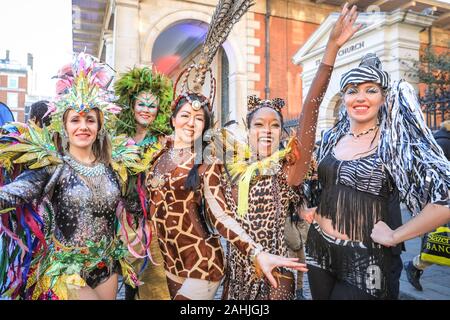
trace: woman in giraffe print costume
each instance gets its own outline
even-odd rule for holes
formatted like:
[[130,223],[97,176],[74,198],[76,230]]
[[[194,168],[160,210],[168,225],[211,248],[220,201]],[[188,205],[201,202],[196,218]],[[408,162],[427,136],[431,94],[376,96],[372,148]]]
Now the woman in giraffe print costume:
[[199,93],[184,92],[173,103],[174,109],[171,121],[174,128],[174,136],[170,137],[162,151],[156,156],[147,179],[147,184],[150,200],[150,212],[157,231],[160,247],[163,255],[166,274],[172,299],[189,300],[199,299],[204,300],[213,298],[224,275],[224,255],[219,237],[223,236],[245,256],[254,256],[255,266],[265,274],[272,283],[277,285],[270,271],[277,266],[285,266],[305,271],[304,264],[296,263],[297,259],[279,257],[262,251],[261,246],[253,241],[232,217],[232,213],[227,206],[220,180],[222,168],[215,159],[201,160],[202,152],[202,135],[209,128],[211,121],[210,100]]

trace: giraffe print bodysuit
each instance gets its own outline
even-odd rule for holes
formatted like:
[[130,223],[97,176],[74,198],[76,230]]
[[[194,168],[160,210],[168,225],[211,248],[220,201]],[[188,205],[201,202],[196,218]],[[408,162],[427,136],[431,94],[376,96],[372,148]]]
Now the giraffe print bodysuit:
[[[273,254],[287,257],[288,253],[284,229],[286,219],[290,206],[297,208],[301,203],[302,198],[299,187],[289,187],[286,180],[286,174],[283,169],[279,169],[274,175],[266,176],[260,176],[254,179],[250,186],[248,212],[243,218],[236,214],[235,218],[249,236],[263,247],[264,251]],[[294,277],[291,271],[283,269],[278,270],[282,275],[278,278],[280,285],[278,289],[274,289],[265,278],[259,279],[255,277],[252,271],[252,260],[247,256],[242,254],[230,245],[227,252],[227,276],[223,298],[234,300],[290,300],[294,298]],[[223,182],[226,186],[226,200],[233,212],[237,212],[236,188],[230,184],[228,179],[223,174]]]
[[[166,146],[155,159],[146,181],[150,200],[150,213],[156,229],[160,246],[164,259],[166,273],[170,279],[183,278],[191,278],[216,282],[221,281],[224,275],[224,252],[219,240],[220,235],[224,237],[244,255],[250,255],[250,250],[258,246],[232,217],[231,213],[227,206],[220,180],[221,168],[217,163],[203,164],[199,167],[200,187],[193,191],[186,190],[185,183],[189,172],[194,164],[194,155],[190,151],[182,152],[174,159],[173,155],[174,151],[170,149],[172,144],[169,140]],[[205,210],[204,215],[201,208]],[[217,230],[218,234],[212,230]]]

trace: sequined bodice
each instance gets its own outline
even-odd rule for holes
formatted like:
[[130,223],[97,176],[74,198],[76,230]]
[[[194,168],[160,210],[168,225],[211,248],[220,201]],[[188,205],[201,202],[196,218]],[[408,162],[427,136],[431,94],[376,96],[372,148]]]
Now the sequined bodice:
[[80,174],[73,169],[69,164],[65,163],[63,169],[51,200],[55,213],[55,228],[54,233],[56,238],[63,244],[67,246],[84,246],[87,240],[97,242],[103,237],[109,239],[114,237],[114,226],[115,213],[120,197],[120,191],[118,183],[113,173],[110,169],[106,169],[106,173],[93,177],[87,177]]

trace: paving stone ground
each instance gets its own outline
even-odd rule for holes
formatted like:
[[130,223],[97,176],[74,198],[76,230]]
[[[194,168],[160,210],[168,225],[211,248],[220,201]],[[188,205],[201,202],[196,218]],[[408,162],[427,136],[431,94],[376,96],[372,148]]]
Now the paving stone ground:
[[[450,267],[434,265],[426,269],[421,278],[421,283],[423,287],[424,291],[417,291],[407,280],[405,271],[403,270],[400,281],[400,300],[450,300]],[[402,253],[402,259],[404,262],[410,260],[419,253],[421,244],[421,238],[416,238],[405,242],[406,251]],[[303,292],[306,299],[311,300],[311,295],[307,276],[305,273]],[[411,217],[406,210],[402,210],[402,215],[403,223],[407,222]],[[117,299],[124,299],[124,287],[119,284],[120,289]],[[215,300],[220,300],[222,293],[222,285],[215,296]],[[224,240],[222,242],[224,248],[226,248]]]

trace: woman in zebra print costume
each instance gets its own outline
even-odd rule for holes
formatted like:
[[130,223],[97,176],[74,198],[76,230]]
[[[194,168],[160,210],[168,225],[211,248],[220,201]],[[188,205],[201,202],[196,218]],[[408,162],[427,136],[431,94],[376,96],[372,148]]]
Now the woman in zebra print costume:
[[[408,83],[401,81],[390,87],[389,74],[382,69],[380,60],[373,54],[367,54],[359,66],[344,74],[341,79],[341,92],[344,106],[337,124],[324,135],[317,155],[319,163],[318,173],[321,190],[320,202],[316,210],[303,217],[312,222],[306,246],[311,292],[314,299],[396,299],[399,292],[399,279],[402,267],[400,256],[403,241],[442,224],[450,215],[449,202],[450,166],[425,124],[412,88]],[[413,213],[421,212],[421,216],[402,227],[400,202],[404,202]],[[394,242],[391,229],[396,229]]]

